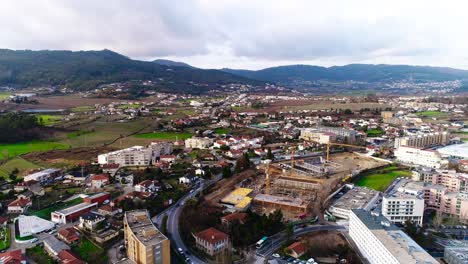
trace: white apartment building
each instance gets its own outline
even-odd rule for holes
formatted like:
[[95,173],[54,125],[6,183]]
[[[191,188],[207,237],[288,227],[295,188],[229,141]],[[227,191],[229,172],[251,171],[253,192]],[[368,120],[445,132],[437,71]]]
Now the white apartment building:
[[191,148],[206,149],[213,145],[213,140],[209,138],[193,137],[192,138],[186,139],[185,142],[185,147],[187,148]]
[[159,141],[157,142],[151,142],[151,143],[148,147],[152,152],[152,162],[155,163],[157,158],[158,158],[163,155],[170,155],[173,151],[173,144],[169,142]]
[[430,150],[425,150],[417,148],[411,147],[400,146],[395,150],[394,154],[397,160],[402,163],[409,165],[415,165],[424,166],[432,168],[440,168],[442,163],[442,159],[438,152]]
[[118,164],[123,167],[126,166],[148,166],[152,160],[152,149],[139,146],[134,146],[132,147],[107,153],[98,155],[98,162],[100,165],[111,164]]
[[419,225],[423,224],[424,206],[425,202],[423,196],[424,192],[422,190],[418,190],[406,188],[406,183],[412,180],[402,179],[396,185],[392,190],[383,197],[382,206],[382,214],[393,223],[397,223],[404,224],[408,220]]
[[384,216],[366,211],[362,209],[353,209],[350,215],[349,228],[349,234],[352,239],[361,253],[367,260],[371,264],[414,264],[418,263],[435,264],[439,263],[414,241],[406,234],[394,225],[389,222]]
[[397,148],[401,146],[424,148],[429,146],[442,145],[446,145],[449,141],[449,133],[444,131],[445,132],[439,132],[419,134],[396,138],[395,139],[394,147]]

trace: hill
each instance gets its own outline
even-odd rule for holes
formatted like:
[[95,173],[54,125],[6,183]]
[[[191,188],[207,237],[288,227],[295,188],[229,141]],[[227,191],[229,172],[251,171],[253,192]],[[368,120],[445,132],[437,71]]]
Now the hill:
[[324,67],[307,65],[294,65],[274,67],[255,71],[246,70],[222,69],[223,71],[253,79],[271,82],[275,82],[287,85],[303,84],[309,82],[321,81],[338,82],[351,81],[373,83],[389,83],[405,81],[418,82],[426,82],[435,81],[440,82],[444,81],[463,80],[468,79],[468,71],[450,68],[440,67],[400,65],[389,65],[381,64],[377,65],[367,64],[352,64],[343,66]]
[[64,86],[79,90],[88,90],[96,88],[101,84],[134,80],[157,80],[155,89],[165,89],[175,92],[193,92],[198,93],[223,84],[233,83],[258,84],[263,83],[218,70],[206,70],[189,67],[174,67],[150,62],[134,60],[109,50],[95,51],[37,51],[23,50],[19,51],[3,49],[0,52],[0,86],[4,85],[16,87],[51,86]]
[[152,62],[162,65],[171,67],[187,67],[194,68],[194,67],[186,63],[182,62],[175,61],[163,59],[157,59]]

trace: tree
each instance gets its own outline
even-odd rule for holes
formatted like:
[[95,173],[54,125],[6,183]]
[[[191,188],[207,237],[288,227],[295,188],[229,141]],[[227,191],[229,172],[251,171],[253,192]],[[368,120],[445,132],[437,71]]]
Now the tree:
[[228,178],[232,176],[232,172],[229,166],[224,166],[223,169],[222,174],[223,178]]
[[245,153],[240,157],[238,158],[236,163],[235,172],[238,173],[246,170],[250,168],[251,165],[250,160],[248,154],[249,153]]
[[344,113],[345,115],[349,115],[353,114],[352,110],[348,109],[345,109]]
[[274,154],[273,156],[272,151],[270,147],[269,147],[267,151],[266,159],[273,160],[274,160]]

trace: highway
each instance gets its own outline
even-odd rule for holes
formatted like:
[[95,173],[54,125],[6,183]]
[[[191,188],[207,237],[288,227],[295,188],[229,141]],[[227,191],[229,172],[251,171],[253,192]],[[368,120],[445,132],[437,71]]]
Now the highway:
[[[178,201],[173,205],[154,217],[153,217],[152,221],[161,229],[162,225],[162,221],[165,215],[169,216],[168,217],[167,222],[167,228],[171,242],[171,246],[177,251],[178,248],[182,248],[183,252],[188,252],[188,248],[184,243],[180,235],[178,227],[179,227],[179,218],[184,204],[213,183],[221,179],[221,175],[217,175],[215,179],[207,181],[201,180],[200,184],[196,185],[194,189],[189,193],[184,196]],[[191,255],[185,255],[190,259],[191,263],[201,264],[206,263],[194,255],[190,254]]]

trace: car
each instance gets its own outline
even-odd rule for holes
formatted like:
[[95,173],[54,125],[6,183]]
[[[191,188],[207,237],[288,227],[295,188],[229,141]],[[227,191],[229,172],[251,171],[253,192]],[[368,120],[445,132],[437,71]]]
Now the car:
[[38,238],[33,238],[33,239],[29,241],[32,243],[34,243],[38,241]]
[[274,258],[280,258],[281,256],[277,253],[276,253],[272,255]]
[[294,259],[293,263],[299,263],[301,261],[298,259]]
[[183,253],[184,252],[182,248],[179,248],[177,249],[179,253]]

